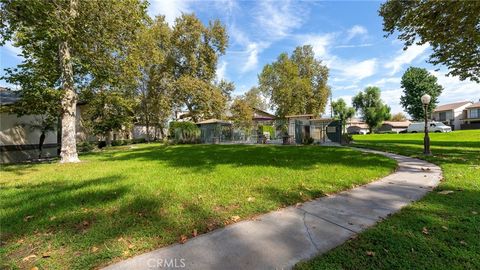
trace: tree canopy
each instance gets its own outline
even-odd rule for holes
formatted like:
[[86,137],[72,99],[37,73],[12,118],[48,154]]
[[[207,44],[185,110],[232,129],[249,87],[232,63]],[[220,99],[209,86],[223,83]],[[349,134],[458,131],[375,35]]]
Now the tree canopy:
[[280,54],[276,61],[271,64],[266,65],[259,76],[259,87],[270,99],[272,106],[276,111],[277,116],[282,117],[292,114],[320,114],[324,111],[329,95],[329,88],[327,84],[329,70],[321,61],[316,59],[311,45],[304,45],[296,48],[290,57],[287,53]]
[[380,89],[378,87],[371,86],[364,89],[366,90],[360,92],[355,96],[353,98],[353,105],[355,109],[361,113],[363,119],[369,127],[370,132],[373,132],[384,121],[390,119],[390,107],[383,103],[380,97],[381,93]]
[[344,131],[346,124],[347,119],[352,118],[355,114],[355,109],[352,107],[348,107],[345,101],[341,98],[336,101],[333,101],[331,104],[333,112],[334,117],[341,121],[343,131]]
[[[35,0],[26,2],[21,0],[1,0],[0,18],[0,44],[13,39],[15,45],[22,47],[22,55],[25,59],[18,69],[7,70],[7,77],[22,74],[28,74],[22,71],[29,70],[35,73],[34,78],[45,81],[43,83],[61,91],[61,108],[60,112],[62,132],[61,145],[61,162],[79,162],[76,147],[76,132],[75,128],[77,95],[78,89],[84,84],[100,86],[112,85],[120,78],[119,73],[120,62],[124,61],[130,42],[136,38],[137,30],[147,17],[145,2],[138,0],[105,1],[97,0],[86,1],[70,0],[66,1],[56,0],[49,1]],[[17,82],[23,88],[27,86],[22,78],[17,76]]]
[[461,80],[469,79],[480,83],[480,1],[434,1],[424,0],[414,1],[390,0],[381,5],[379,13],[383,18],[383,29],[387,32],[387,36],[392,35],[396,30],[400,33],[398,38],[403,41],[406,48],[415,44],[429,44],[432,48],[433,52],[428,60],[435,65],[442,64],[448,67],[450,75],[458,75]]
[[424,68],[411,67],[406,70],[402,77],[401,86],[403,89],[403,93],[400,99],[400,103],[406,112],[415,120],[423,119],[424,115],[424,110],[421,98],[424,94],[428,94],[432,97],[428,109],[428,114],[431,114],[435,108],[439,97],[443,89],[443,87],[437,83],[437,78],[431,74]]

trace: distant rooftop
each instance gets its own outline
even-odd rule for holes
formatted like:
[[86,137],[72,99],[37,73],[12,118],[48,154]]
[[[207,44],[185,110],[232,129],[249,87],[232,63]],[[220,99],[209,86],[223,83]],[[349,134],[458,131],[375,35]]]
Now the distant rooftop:
[[480,102],[475,102],[477,103],[474,103],[471,105],[467,107],[467,109],[478,108],[480,108]]
[[444,111],[453,110],[468,104],[473,103],[470,101],[464,101],[460,102],[452,103],[441,105],[436,107],[435,112]]

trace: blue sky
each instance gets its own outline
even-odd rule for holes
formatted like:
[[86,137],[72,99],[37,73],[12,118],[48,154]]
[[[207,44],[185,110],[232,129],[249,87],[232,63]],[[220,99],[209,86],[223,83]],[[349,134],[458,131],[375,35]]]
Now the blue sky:
[[[356,1],[245,1],[226,0],[210,1],[194,1],[150,0],[149,15],[164,14],[170,24],[183,12],[189,13],[193,12],[204,22],[218,18],[226,25],[229,37],[229,47],[226,54],[219,59],[217,76],[234,82],[236,86],[235,94],[241,94],[257,84],[257,76],[265,64],[270,63],[282,52],[292,52],[297,45],[312,44],[317,58],[323,61],[330,69],[329,84],[332,88],[334,99],[341,97],[350,102],[353,95],[371,84],[381,88],[383,100],[392,107],[392,112],[402,112],[399,102],[401,94],[400,79],[404,71],[410,66],[424,67],[436,75],[445,89],[439,100],[444,103],[466,100],[478,100],[480,96],[480,85],[469,81],[462,82],[454,77],[445,77],[446,69],[441,66],[435,67],[426,63],[430,50],[428,45],[412,47],[406,51],[402,50],[402,43],[394,37],[385,38],[382,29],[382,20],[377,11],[382,2],[368,1],[364,2]],[[9,44],[0,48],[0,74],[4,74],[3,68],[15,66],[22,60],[17,56],[19,49]],[[2,80],[0,85],[7,85]]]

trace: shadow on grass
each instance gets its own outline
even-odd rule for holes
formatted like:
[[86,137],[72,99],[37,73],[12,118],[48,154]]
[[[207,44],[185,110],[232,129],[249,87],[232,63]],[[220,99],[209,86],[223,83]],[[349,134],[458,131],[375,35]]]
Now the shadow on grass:
[[336,147],[306,146],[276,146],[216,145],[181,145],[179,146],[155,146],[139,149],[133,149],[127,152],[107,152],[102,154],[100,158],[103,161],[114,161],[131,160],[154,161],[165,163],[169,166],[174,167],[185,168],[203,171],[209,171],[218,165],[229,165],[238,167],[247,166],[269,166],[299,170],[307,170],[318,164],[344,165],[352,167],[365,167],[372,164],[376,164],[381,161],[385,161],[384,157],[375,155],[371,155],[344,148]]

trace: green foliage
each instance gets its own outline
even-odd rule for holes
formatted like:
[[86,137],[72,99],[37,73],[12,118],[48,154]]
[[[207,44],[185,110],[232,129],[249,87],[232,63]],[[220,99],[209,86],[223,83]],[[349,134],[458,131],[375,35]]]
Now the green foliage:
[[369,127],[370,134],[383,123],[382,122],[389,119],[391,117],[390,112],[390,107],[384,104],[380,97],[380,89],[377,87],[367,87],[363,92],[359,92],[357,95],[353,97],[353,105],[357,111],[360,111],[363,119]]
[[341,98],[336,101],[337,102],[332,102],[331,104],[333,111],[334,117],[341,121],[342,127],[342,132],[345,133],[345,128],[347,119],[352,118],[355,114],[355,109],[352,107],[348,107],[345,102],[342,98]]
[[90,152],[95,149],[96,145],[87,141],[80,142],[82,143],[77,144],[77,148],[79,152]]
[[253,110],[252,108],[245,99],[241,97],[238,97],[233,100],[230,109],[232,115],[231,118],[237,127],[239,127],[246,130],[250,130],[253,124]]
[[194,122],[196,122],[202,118],[207,119],[213,117],[220,118],[224,111],[233,85],[225,82],[216,84],[212,83],[215,77],[218,58],[225,53],[228,41],[225,27],[217,20],[210,22],[208,26],[203,25],[201,21],[193,14],[182,14],[182,16],[176,19],[173,28],[171,37],[172,49],[168,59],[175,82],[175,92],[174,99],[177,106],[185,106],[189,112]]
[[398,113],[397,113],[393,115],[392,116],[390,120],[393,121],[405,121],[407,120],[407,116],[404,113],[400,112]]
[[186,144],[194,143],[198,143],[201,132],[200,130],[195,123],[186,121],[184,122],[179,122],[171,121],[169,127],[169,136],[172,137],[175,143]]
[[85,115],[86,125],[92,129],[94,134],[106,136],[111,132],[117,130],[129,129],[133,123],[133,102],[127,97],[120,92],[112,91],[100,91],[91,95],[85,111]]
[[480,14],[480,1],[412,1],[390,0],[381,5],[379,13],[383,18],[383,29],[387,32],[387,36],[392,35],[395,31],[399,32],[398,38],[404,42],[405,48],[413,45],[428,44],[432,47],[433,52],[430,57],[429,61],[436,65],[444,65],[448,67],[450,75],[458,75],[461,80],[468,79],[473,81],[480,82],[480,55],[479,51],[480,41],[480,32],[478,27]]
[[262,110],[266,110],[268,109],[268,105],[265,101],[262,95],[262,91],[257,87],[252,87],[250,90],[245,93],[242,97],[250,107],[255,108]]
[[302,144],[305,145],[310,145],[314,143],[314,139],[312,137],[308,136],[307,136],[303,138],[302,139]]
[[260,125],[258,128],[260,133],[263,134],[266,132],[268,132],[270,135],[270,139],[274,139],[275,137],[275,128],[272,126],[264,125]]
[[347,133],[343,133],[341,138],[342,144],[351,144],[353,141],[353,137],[352,135]]
[[443,89],[443,87],[437,83],[437,78],[431,74],[424,68],[409,67],[402,76],[401,85],[403,89],[403,94],[400,99],[400,103],[406,112],[416,121],[420,120],[424,118],[424,110],[421,98],[424,94],[428,94],[432,97],[428,109],[428,115],[431,115],[436,106],[439,97]]
[[327,67],[322,65],[321,61],[316,59],[311,45],[307,45],[296,48],[290,58],[287,53],[282,53],[274,63],[266,65],[259,76],[259,86],[262,92],[269,97],[272,104],[272,108],[276,108],[276,114],[281,118],[291,114],[319,114],[324,111],[330,92],[327,82],[329,72]]

